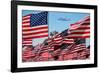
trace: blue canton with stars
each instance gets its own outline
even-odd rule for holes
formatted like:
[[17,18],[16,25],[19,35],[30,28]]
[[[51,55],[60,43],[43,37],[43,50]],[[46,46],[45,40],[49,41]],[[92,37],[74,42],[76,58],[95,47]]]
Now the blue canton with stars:
[[30,18],[30,25],[31,27],[43,25],[47,25],[47,20],[48,12],[44,11],[46,12],[36,13],[38,14],[32,14]]

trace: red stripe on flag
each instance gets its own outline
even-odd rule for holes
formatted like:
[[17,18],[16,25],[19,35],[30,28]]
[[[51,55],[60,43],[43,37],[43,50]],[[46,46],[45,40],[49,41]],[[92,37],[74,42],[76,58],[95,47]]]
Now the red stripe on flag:
[[90,30],[89,32],[83,32],[85,31],[81,32],[73,32],[70,34],[90,34]]
[[48,29],[48,26],[43,26],[45,27],[38,27],[36,28],[32,27],[28,28],[30,27],[26,28],[21,29],[24,31],[28,31],[37,30]]
[[86,21],[85,23],[85,20],[82,24],[82,22],[78,22],[73,24],[70,24],[71,28],[73,26],[84,25],[90,25],[90,21]]
[[32,41],[32,39],[23,39],[24,42],[24,40],[27,41]]
[[90,36],[67,36],[67,38],[74,38],[72,39],[77,38],[90,38]]
[[22,45],[27,46],[29,45],[30,46],[33,44],[31,43],[22,43]]
[[31,26],[29,25],[22,25],[22,28],[29,27]]
[[48,34],[44,35],[34,36],[23,38],[24,39],[30,39],[37,38],[41,38],[48,37]]
[[25,21],[27,22],[22,22],[22,24],[30,23],[30,21]]
[[24,42],[21,44],[31,44],[32,46],[32,42]]

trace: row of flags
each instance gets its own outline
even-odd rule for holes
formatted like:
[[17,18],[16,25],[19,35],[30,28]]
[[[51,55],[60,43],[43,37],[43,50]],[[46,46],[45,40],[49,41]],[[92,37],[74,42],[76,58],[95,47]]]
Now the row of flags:
[[[42,12],[35,14],[30,14],[22,17],[22,37],[23,41],[22,44],[25,45],[32,45],[32,39],[41,38],[48,37],[48,20],[47,21],[48,17],[48,12],[44,11],[46,12]],[[70,44],[74,43],[74,40],[78,38],[85,38],[83,39],[91,37],[90,36],[90,16],[88,16],[83,19],[73,24],[70,24],[70,27],[66,33],[68,33],[68,35],[66,36],[64,36],[64,38],[59,34],[53,37],[50,38],[53,39],[53,42],[50,42],[49,38],[47,39],[49,40],[47,40],[49,44],[61,45],[63,43]],[[34,42],[33,43],[34,45]]]
[[57,35],[51,38],[49,38],[47,42],[50,46],[55,45],[70,44],[73,44],[74,43],[74,39],[69,39],[65,37],[60,36],[60,34]]
[[[37,53],[35,50],[32,50],[34,49],[27,46],[26,49],[23,50],[22,58],[23,62],[32,62],[37,61],[35,62],[40,61],[49,61],[53,60],[51,61],[59,60],[57,61],[61,60],[59,61],[63,60],[62,61],[66,60],[79,59],[84,59],[82,58],[86,59],[89,58],[89,54],[90,54],[88,47],[87,48],[85,44],[77,44],[79,45],[73,44],[75,45],[71,45],[62,50],[63,49],[58,48],[57,50],[54,49],[54,45],[53,47],[45,47],[44,45],[44,48],[42,48],[41,47],[40,52],[38,48],[39,53],[38,51]],[[39,47],[39,45],[37,46]]]

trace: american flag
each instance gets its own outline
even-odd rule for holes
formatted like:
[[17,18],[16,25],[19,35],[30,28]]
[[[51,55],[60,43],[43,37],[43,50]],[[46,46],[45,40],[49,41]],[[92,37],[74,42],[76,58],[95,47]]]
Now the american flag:
[[48,38],[47,42],[49,46],[50,45],[53,45],[54,41],[53,43],[53,38]]
[[74,50],[77,49],[83,49],[84,48],[85,49],[86,48],[86,44],[82,43],[84,44],[80,44],[76,45],[76,48],[75,46]]
[[69,35],[66,37],[71,38],[89,38],[90,36],[90,17],[89,16],[83,19],[83,20],[78,22],[74,24],[71,24],[71,28],[69,30]]
[[23,47],[22,59],[25,61],[28,61],[30,57],[31,58],[35,56],[35,54],[32,49],[33,48],[28,47],[24,46],[26,47]]
[[48,12],[39,12],[41,13],[34,14],[30,14],[22,17],[22,35],[23,41],[23,45],[32,45],[32,39],[37,38],[49,37],[48,36],[48,25],[47,20]]
[[65,37],[63,40],[63,43],[68,44],[73,44],[74,43],[74,39],[69,39]]
[[25,51],[23,54],[24,59],[25,58],[29,58],[30,57],[35,56],[34,52],[30,51]]
[[72,51],[73,52],[78,51],[84,49],[86,49],[86,44],[84,40],[86,39],[77,39],[75,42],[75,44],[74,42],[70,48]]
[[62,40],[63,38],[59,35],[55,37],[54,38],[54,45],[61,45],[62,44]]
[[23,39],[23,40],[22,44],[24,45],[28,45],[26,46],[31,45],[32,45],[32,39]]

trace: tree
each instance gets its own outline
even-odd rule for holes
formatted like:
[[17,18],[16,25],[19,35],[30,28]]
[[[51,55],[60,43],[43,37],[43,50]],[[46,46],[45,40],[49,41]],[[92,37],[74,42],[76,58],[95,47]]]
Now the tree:
[[50,36],[53,36],[59,33],[56,31],[52,31],[54,32],[50,32]]

